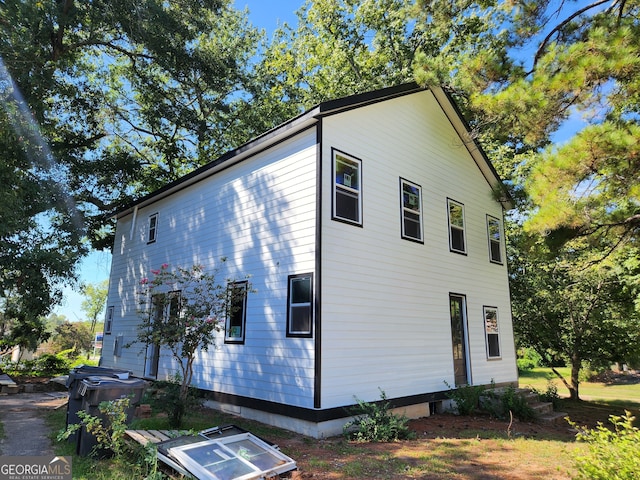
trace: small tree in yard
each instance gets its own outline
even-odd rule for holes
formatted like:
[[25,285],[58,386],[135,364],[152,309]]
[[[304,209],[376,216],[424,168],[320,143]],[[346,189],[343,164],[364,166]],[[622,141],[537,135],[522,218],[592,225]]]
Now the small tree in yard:
[[221,284],[217,279],[217,269],[210,273],[204,271],[204,267],[197,265],[187,269],[179,267],[171,270],[166,262],[160,269],[151,271],[152,278],[144,278],[140,281],[139,298],[139,311],[142,321],[139,325],[136,340],[146,345],[153,344],[168,348],[179,367],[179,377],[181,381],[179,392],[179,400],[182,405],[186,404],[193,375],[193,366],[198,350],[207,351],[210,346],[215,345],[216,332],[224,331],[224,319],[233,314],[241,298],[245,295],[247,290],[227,286],[235,284],[231,279]]

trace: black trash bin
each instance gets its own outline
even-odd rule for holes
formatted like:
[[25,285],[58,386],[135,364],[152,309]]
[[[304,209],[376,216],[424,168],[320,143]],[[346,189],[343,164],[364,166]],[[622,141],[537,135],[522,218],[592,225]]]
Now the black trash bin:
[[[68,390],[69,398],[67,406],[66,421],[66,426],[80,423],[80,419],[76,413],[82,409],[82,397],[79,392],[82,380],[91,376],[103,376],[117,378],[129,378],[131,372],[124,370],[105,367],[101,367],[85,365],[81,365],[70,370],[66,383],[66,386]],[[69,436],[68,441],[77,443],[78,433],[76,432]]]
[[[104,426],[110,425],[106,414],[99,412],[99,406],[101,402],[125,398],[129,398],[129,406],[125,412],[127,424],[132,421],[135,413],[135,409],[141,400],[147,385],[144,380],[135,378],[123,379],[101,376],[91,376],[82,380],[79,390],[82,400],[82,410],[94,417],[99,418]],[[83,427],[79,431],[77,447],[77,455],[87,456],[97,444],[97,439]],[[109,456],[110,451],[99,451],[100,456]]]

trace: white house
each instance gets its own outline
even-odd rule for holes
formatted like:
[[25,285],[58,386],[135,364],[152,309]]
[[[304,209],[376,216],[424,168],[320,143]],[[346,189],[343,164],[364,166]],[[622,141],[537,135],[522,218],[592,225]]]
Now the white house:
[[138,318],[136,292],[140,280],[163,263],[187,267],[196,264],[210,266],[227,256],[226,273],[236,279],[249,274],[254,291],[247,295],[241,311],[229,320],[215,347],[197,358],[193,385],[209,393],[210,402],[221,409],[317,437],[339,433],[355,397],[369,402],[378,401],[383,390],[390,401],[411,416],[425,416],[447,397],[448,386],[516,384],[517,377],[502,219],[509,200],[496,200],[501,181],[486,156],[473,140],[451,98],[440,88],[425,89],[409,84],[325,102],[134,203],[118,213],[109,290],[102,365],[132,370],[139,377],[165,379],[177,372],[169,353],[149,346],[146,355],[138,348],[122,348],[136,337]]

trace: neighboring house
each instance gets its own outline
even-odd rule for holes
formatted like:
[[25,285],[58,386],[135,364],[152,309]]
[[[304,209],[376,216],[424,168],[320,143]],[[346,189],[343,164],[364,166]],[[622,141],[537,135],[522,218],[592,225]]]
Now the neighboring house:
[[390,401],[411,416],[425,416],[446,398],[447,386],[516,384],[517,375],[503,230],[503,210],[510,207],[508,199],[496,200],[502,183],[484,154],[473,140],[450,97],[441,88],[425,89],[409,84],[326,102],[143,198],[118,213],[101,365],[128,369],[140,377],[166,379],[177,371],[169,353],[157,348],[122,348],[135,339],[138,322],[136,291],[141,279],[165,262],[173,266],[212,265],[227,256],[225,275],[238,279],[250,275],[253,288],[212,349],[197,358],[193,385],[207,392],[215,407],[317,437],[339,433],[348,407],[358,399],[375,402],[383,390]]

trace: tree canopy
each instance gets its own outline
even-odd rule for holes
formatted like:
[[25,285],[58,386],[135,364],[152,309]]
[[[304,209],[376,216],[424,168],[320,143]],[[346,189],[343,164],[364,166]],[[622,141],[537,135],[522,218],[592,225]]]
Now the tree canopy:
[[133,198],[148,193],[190,171],[265,129],[268,124],[252,110],[252,102],[262,88],[252,75],[251,62],[263,34],[248,24],[245,13],[232,9],[230,0],[189,0],[169,3],[155,0],[81,2],[76,0],[49,2],[22,0],[0,3],[0,147],[0,255],[1,259],[0,296],[5,314],[12,317],[19,311],[31,318],[47,314],[61,296],[61,284],[74,281],[76,264],[89,248],[110,248],[112,244],[110,214]]

